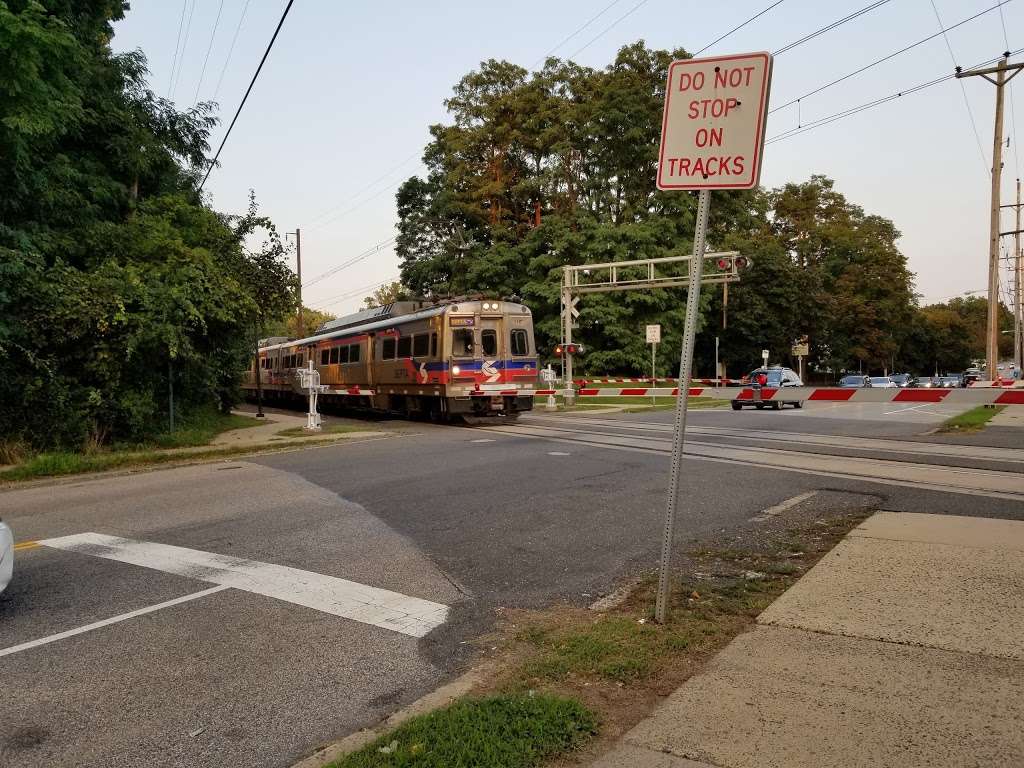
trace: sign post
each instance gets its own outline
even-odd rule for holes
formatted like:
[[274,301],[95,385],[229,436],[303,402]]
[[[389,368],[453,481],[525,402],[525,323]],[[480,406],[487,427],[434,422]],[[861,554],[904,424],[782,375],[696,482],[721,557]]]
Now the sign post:
[[763,349],[762,352],[763,367],[767,368],[770,355],[768,349]]
[[802,384],[804,380],[804,359],[809,353],[809,344],[807,336],[803,336],[794,343],[791,350],[791,354],[798,359],[798,373]]
[[758,186],[772,70],[772,56],[765,52],[748,54],[673,61],[668,70],[656,186],[662,190],[699,190],[679,372],[671,464],[654,619],[663,624],[667,618],[675,521],[679,503],[679,492],[691,371],[710,205],[711,189],[749,189]]
[[661,339],[661,328],[660,324],[648,324],[646,327],[646,342],[652,345],[652,373],[651,377],[652,399],[652,406],[656,405],[656,397],[652,391],[656,386],[656,348]]

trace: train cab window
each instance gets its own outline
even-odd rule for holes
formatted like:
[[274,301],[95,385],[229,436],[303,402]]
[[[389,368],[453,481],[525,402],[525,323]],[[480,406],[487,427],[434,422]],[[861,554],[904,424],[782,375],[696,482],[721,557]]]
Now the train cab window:
[[349,362],[349,351],[350,347],[346,346],[338,348],[338,362],[343,364]]
[[494,329],[485,329],[481,331],[481,342],[482,352],[484,356],[496,356],[498,353],[498,348],[497,331]]
[[360,345],[352,345],[348,348],[349,350],[349,358],[348,362],[353,363],[358,363],[360,360]]
[[528,335],[525,329],[516,328],[511,331],[511,351],[513,356],[525,356],[529,354],[529,348]]
[[408,336],[398,338],[397,349],[397,358],[407,358],[411,357],[412,337]]
[[434,358],[438,358],[438,336],[436,332],[430,333],[430,357]]
[[392,337],[390,338],[384,338],[382,345],[382,360],[391,360],[395,359],[396,345],[396,340]]
[[452,332],[452,355],[455,357],[474,357],[474,334],[472,329],[454,329]]
[[418,334],[413,337],[413,344],[412,355],[415,357],[426,357],[429,353],[430,335],[425,333],[423,334]]

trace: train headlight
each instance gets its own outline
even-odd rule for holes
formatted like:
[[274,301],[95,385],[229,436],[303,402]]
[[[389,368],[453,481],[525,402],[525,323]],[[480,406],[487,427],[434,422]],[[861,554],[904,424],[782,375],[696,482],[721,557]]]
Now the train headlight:
[[452,367],[452,371],[453,375],[459,375],[461,372],[461,368],[457,365]]

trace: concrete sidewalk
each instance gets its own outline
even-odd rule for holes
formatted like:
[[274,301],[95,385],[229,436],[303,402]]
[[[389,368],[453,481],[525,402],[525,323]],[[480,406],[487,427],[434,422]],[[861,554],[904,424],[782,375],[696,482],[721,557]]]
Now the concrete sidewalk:
[[759,617],[757,628],[736,638],[698,675],[689,680],[595,765],[601,768],[777,768],[960,766],[1024,766],[1024,522],[977,518],[881,512],[864,522]]

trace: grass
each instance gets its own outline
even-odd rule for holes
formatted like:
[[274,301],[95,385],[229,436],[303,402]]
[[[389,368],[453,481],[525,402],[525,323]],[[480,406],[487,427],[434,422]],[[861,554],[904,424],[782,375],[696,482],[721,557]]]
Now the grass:
[[982,405],[974,408],[958,415],[946,421],[938,431],[942,433],[959,433],[980,431],[996,415],[1006,407],[1000,406],[991,407]]
[[164,449],[201,446],[209,444],[215,437],[226,431],[254,427],[266,422],[250,417],[233,414],[225,414],[211,408],[197,410],[183,417],[176,425],[174,432],[162,432],[145,441],[134,443],[122,443],[111,446],[114,451],[135,451],[156,448]]
[[410,766],[421,768],[445,768],[477,766],[491,768],[533,768],[548,759],[577,749],[597,731],[596,717],[578,701],[558,696],[527,693],[463,699],[445,708],[412,719],[363,748],[331,764],[329,768],[396,768]]
[[337,434],[341,434],[367,431],[366,427],[356,425],[338,424],[328,424],[318,433],[313,433],[309,432],[302,427],[297,427],[286,429],[276,433],[277,436],[290,437],[298,437],[307,436],[311,434],[320,434],[324,435]]

